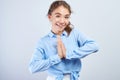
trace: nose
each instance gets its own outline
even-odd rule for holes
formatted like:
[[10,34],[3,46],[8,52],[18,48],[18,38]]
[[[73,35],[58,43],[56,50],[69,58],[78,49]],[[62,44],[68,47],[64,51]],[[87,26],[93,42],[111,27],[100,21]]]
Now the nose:
[[61,24],[65,23],[65,19],[64,18],[60,18],[60,23],[63,23]]

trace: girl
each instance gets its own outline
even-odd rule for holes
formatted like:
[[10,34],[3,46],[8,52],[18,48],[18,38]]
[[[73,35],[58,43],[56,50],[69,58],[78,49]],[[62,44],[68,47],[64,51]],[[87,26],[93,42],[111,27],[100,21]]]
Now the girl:
[[81,61],[80,59],[88,55],[97,51],[98,51],[98,48],[94,40],[91,39],[82,34],[78,29],[74,28],[71,27],[70,21],[69,19],[72,11],[68,3],[62,0],[57,0],[52,3],[48,11],[48,18],[51,23],[51,31],[47,35],[40,39],[34,53],[30,62],[29,68],[32,73],[48,70],[48,75],[47,80],[78,80],[80,69],[81,71]]

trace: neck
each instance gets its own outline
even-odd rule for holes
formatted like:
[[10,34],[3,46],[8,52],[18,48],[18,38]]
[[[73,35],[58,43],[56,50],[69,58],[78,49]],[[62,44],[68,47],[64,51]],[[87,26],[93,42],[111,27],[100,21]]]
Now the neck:
[[51,32],[57,35],[61,35],[63,31],[56,32],[53,30],[51,30]]

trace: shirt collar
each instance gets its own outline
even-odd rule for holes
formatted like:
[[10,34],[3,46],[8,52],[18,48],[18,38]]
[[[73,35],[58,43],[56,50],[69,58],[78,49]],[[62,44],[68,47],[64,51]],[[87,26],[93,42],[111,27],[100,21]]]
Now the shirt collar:
[[[56,37],[56,33],[55,35],[51,30],[49,34],[48,33],[49,37]],[[60,35],[63,36],[68,36],[68,33],[64,30],[62,34]]]

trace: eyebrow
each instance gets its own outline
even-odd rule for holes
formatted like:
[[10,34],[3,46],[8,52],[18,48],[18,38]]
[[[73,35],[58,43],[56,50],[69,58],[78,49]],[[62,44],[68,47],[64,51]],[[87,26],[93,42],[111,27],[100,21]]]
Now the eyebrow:
[[[55,13],[55,15],[62,15],[59,13]],[[70,14],[66,14],[65,16],[70,16]]]

